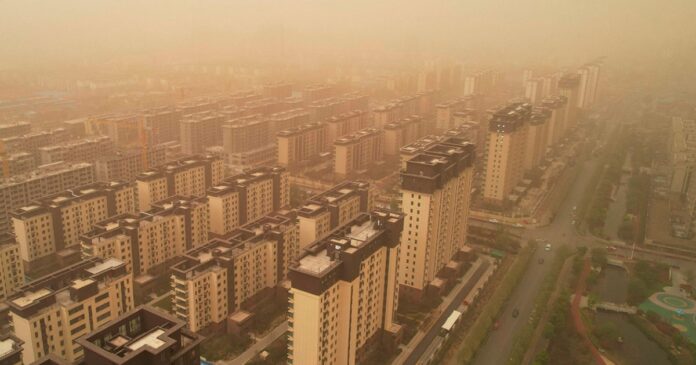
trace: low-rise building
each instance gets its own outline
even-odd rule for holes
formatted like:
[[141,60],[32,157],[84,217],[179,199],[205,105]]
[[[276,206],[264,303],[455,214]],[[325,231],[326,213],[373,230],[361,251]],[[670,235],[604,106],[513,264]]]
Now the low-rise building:
[[186,329],[184,322],[149,307],[141,306],[118,317],[80,338],[77,342],[84,350],[84,365],[100,364],[117,365],[176,365],[180,364],[195,365],[200,364],[200,353],[199,346],[204,338]]

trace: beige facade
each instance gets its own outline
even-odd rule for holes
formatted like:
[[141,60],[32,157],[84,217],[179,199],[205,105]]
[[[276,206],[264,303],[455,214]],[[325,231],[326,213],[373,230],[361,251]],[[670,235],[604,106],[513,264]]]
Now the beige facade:
[[115,149],[114,143],[106,136],[97,136],[76,141],[72,141],[59,144],[39,148],[38,153],[42,165],[61,161],[70,162],[80,161],[79,162],[93,161],[102,155],[107,155],[113,153]]
[[113,182],[109,183],[95,183],[42,198],[12,213],[12,219],[16,238],[20,248],[20,256],[23,261],[30,264],[37,260],[48,257],[65,248],[76,247],[79,242],[79,236],[91,229],[92,225],[109,217],[120,214],[136,212],[135,190],[132,185],[122,182]]
[[410,117],[405,118],[384,125],[384,154],[390,156],[397,156],[400,152],[400,148],[415,141],[426,134],[429,130],[428,121],[421,117],[415,115]]
[[0,236],[0,301],[4,301],[9,296],[15,293],[24,283],[24,271],[19,252],[19,246],[11,235],[5,234]]
[[136,180],[139,203],[139,207],[141,211],[149,210],[152,203],[174,195],[202,197],[206,195],[207,189],[220,183],[224,177],[225,168],[223,160],[210,155],[206,156],[195,155],[162,165],[155,169],[140,174]]
[[40,167],[29,174],[15,176],[0,184],[0,233],[8,233],[12,231],[10,213],[15,210],[27,205],[35,199],[79,186],[89,184],[95,181],[92,164],[82,163],[71,165],[60,163]]
[[334,173],[344,176],[366,169],[375,163],[382,161],[384,156],[383,141],[384,131],[373,128],[367,128],[351,134],[343,136],[334,142],[335,159],[334,166]]
[[227,178],[219,184],[208,190],[209,209],[211,232],[221,235],[227,234],[240,225],[257,220],[273,212],[289,206],[289,189],[288,174],[283,167],[260,167],[249,170],[242,174],[234,175]]
[[362,363],[367,352],[381,341],[387,341],[401,330],[394,317],[398,302],[397,272],[399,256],[399,239],[403,225],[403,215],[379,210],[369,214],[362,214],[344,225],[344,229],[311,245],[291,268],[289,275],[292,285],[290,292],[288,315],[290,334],[288,338],[288,364],[345,364],[350,365]]
[[547,140],[546,145],[548,147],[556,145],[562,138],[565,132],[564,128],[565,126],[565,108],[567,108],[567,99],[563,96],[556,96],[558,97],[549,98],[542,100],[542,106],[550,111],[547,129]]
[[99,156],[94,163],[94,167],[97,181],[108,181],[117,180],[132,181],[141,173],[146,170],[143,159],[146,159],[146,165],[150,168],[164,164],[166,159],[166,152],[163,146],[159,145],[146,148],[144,156],[141,147],[117,150],[113,155]]
[[372,191],[368,182],[362,181],[346,181],[325,192],[311,198],[297,211],[300,230],[299,247],[303,249],[313,242],[325,237],[332,231],[357,217],[361,213],[371,212],[373,206]]
[[318,157],[322,152],[326,152],[330,150],[330,145],[327,136],[327,126],[325,123],[317,122],[316,123],[306,124],[295,128],[282,131],[277,133],[277,160],[279,165],[284,166],[294,166],[302,162]]
[[483,196],[486,201],[496,204],[503,204],[506,200],[514,187],[521,181],[524,175],[524,164],[529,120],[531,115],[531,104],[513,103],[494,113],[489,123],[489,129],[487,145],[487,155]]
[[466,116],[468,121],[473,118],[473,110],[471,109],[473,105],[473,97],[463,97],[436,105],[436,128],[440,131],[445,131],[457,127],[462,121],[461,119]]
[[447,137],[427,148],[421,153],[406,161],[406,167],[402,173],[402,210],[405,216],[401,245],[399,284],[410,294],[419,297],[440,272],[454,257],[465,244],[466,239],[475,157],[475,146],[466,140],[455,137]]
[[202,246],[187,252],[182,261],[174,266],[171,279],[174,309],[177,317],[187,321],[190,329],[196,333],[212,324],[218,324],[225,320],[227,316],[243,308],[246,302],[265,291],[280,285],[287,276],[288,266],[298,253],[298,229],[293,212],[282,211],[270,215],[236,229],[223,237],[214,239]]
[[354,110],[352,111],[333,116],[325,120],[327,127],[327,139],[328,143],[332,143],[343,136],[353,133],[368,127],[370,125],[368,112],[363,110]]
[[23,342],[22,363],[29,364],[44,356],[52,354],[73,362],[83,357],[83,349],[74,341],[83,335],[102,326],[130,310],[134,307],[132,275],[126,272],[125,265],[117,259],[88,259],[78,264],[68,267],[36,280],[21,288],[21,293],[11,297],[8,301],[10,316],[15,336]]
[[154,204],[151,210],[138,215],[128,214],[116,216],[94,225],[92,230],[81,236],[81,248],[83,257],[99,257],[103,258],[114,257],[124,262],[128,270],[137,276],[148,273],[154,268],[166,263],[192,248],[203,245],[208,241],[209,225],[209,214],[206,196],[200,198],[175,196]]
[[551,116],[551,110],[543,108],[534,108],[530,120],[527,132],[527,138],[524,156],[524,167],[526,171],[528,171],[539,166],[545,154],[548,138],[548,127]]
[[222,114],[214,112],[203,112],[185,116],[180,123],[180,134],[181,152],[185,154],[193,154],[204,153],[209,147],[222,145],[222,126],[224,119]]

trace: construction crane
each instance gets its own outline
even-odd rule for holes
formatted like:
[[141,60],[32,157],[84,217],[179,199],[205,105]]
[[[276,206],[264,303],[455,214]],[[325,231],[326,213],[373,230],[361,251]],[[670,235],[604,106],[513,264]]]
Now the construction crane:
[[[135,124],[128,123],[124,123],[120,120],[100,120],[95,122],[99,126],[105,126],[113,128],[113,132],[118,135],[118,128],[135,129],[138,133],[138,139],[141,152],[141,159],[143,170],[147,170],[149,167],[149,160],[148,156],[149,146],[152,141],[147,132],[149,131],[153,134],[156,132],[157,128],[146,128],[144,119],[141,115],[137,120]],[[100,129],[100,133],[104,133],[104,131]]]

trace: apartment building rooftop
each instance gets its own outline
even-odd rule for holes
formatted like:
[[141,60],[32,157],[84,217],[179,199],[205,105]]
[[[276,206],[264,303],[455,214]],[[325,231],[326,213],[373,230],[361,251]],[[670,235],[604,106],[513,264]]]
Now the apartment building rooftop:
[[307,131],[312,130],[319,129],[326,125],[322,122],[312,122],[314,123],[309,123],[301,125],[300,126],[284,130],[277,133],[277,136],[291,136],[301,134]]
[[[9,361],[8,364],[15,364],[19,363],[19,359],[22,349],[23,341],[17,338],[10,334],[11,335],[6,335],[0,336],[0,364],[6,363],[3,361]],[[10,360],[12,357],[13,361]]]
[[12,212],[12,216],[22,218],[26,218],[47,212],[50,208],[58,208],[82,201],[92,199],[97,196],[102,195],[111,191],[127,187],[129,183],[121,181],[113,181],[111,182],[98,182],[86,185],[73,189],[69,189],[62,192],[46,196],[35,200],[29,205],[20,208]]
[[28,173],[17,175],[4,179],[2,183],[0,183],[0,189],[8,186],[30,182],[32,180],[44,178],[74,170],[87,168],[91,169],[93,165],[89,163],[77,163],[71,164],[63,162],[58,162],[39,166],[33,171]]
[[543,107],[536,107],[532,109],[532,113],[529,120],[531,125],[539,125],[543,124],[548,121],[551,116],[551,110],[547,108]]
[[519,102],[513,102],[495,111],[491,117],[489,124],[489,131],[504,133],[513,132],[524,125],[524,123],[528,122],[531,115],[532,108],[531,104]]
[[192,167],[201,166],[209,162],[220,159],[213,155],[193,155],[169,162],[139,174],[136,178],[136,180],[144,181],[148,181],[160,178],[172,173],[175,173],[186,170]]
[[400,153],[408,155],[414,154],[424,150],[426,148],[434,143],[438,142],[442,137],[435,135],[427,135],[409,144],[405,145],[400,148]]
[[290,269],[290,276],[293,286],[311,292],[321,292],[323,288],[332,285],[336,280],[351,278],[358,274],[360,265],[363,258],[367,257],[381,246],[393,247],[399,243],[399,237],[403,223],[403,214],[386,210],[378,209],[370,214],[362,213],[348,223],[336,229],[325,238],[318,240],[307,247]]
[[194,349],[202,342],[203,337],[186,330],[184,321],[145,306],[141,306],[109,323],[97,330],[82,337],[76,342],[85,349],[85,359],[97,363],[122,364],[143,364],[155,362],[159,364],[168,363],[162,361],[170,361],[174,363],[177,358],[196,355]]
[[204,245],[191,249],[183,256],[181,261],[172,267],[174,275],[186,278],[217,269],[223,261],[229,262],[236,257],[244,254],[253,247],[271,240],[278,240],[280,227],[287,227],[294,224],[295,218],[295,212],[287,210],[282,210],[266,216],[260,219],[237,228],[225,235],[217,235]]
[[366,128],[359,131],[355,132],[351,134],[345,135],[337,139],[334,143],[334,145],[347,145],[358,142],[362,139],[378,135],[384,132],[376,128]]
[[[357,180],[355,181],[346,181],[339,184],[326,191],[312,197],[298,210],[298,215],[306,217],[310,217],[322,212],[330,205],[337,205],[349,198],[355,196],[368,194],[370,186],[369,182]],[[362,210],[366,210],[367,206],[365,205]],[[364,199],[366,204],[367,199]]]
[[82,300],[92,294],[96,288],[102,285],[112,277],[126,275],[125,264],[120,260],[113,258],[106,259],[94,258],[88,258],[81,262],[54,272],[31,282],[18,290],[18,294],[10,297],[7,302],[11,311],[25,318],[56,304],[66,306]]
[[417,115],[412,115],[412,116],[400,119],[396,121],[385,124],[384,127],[385,130],[390,130],[401,129],[406,127],[412,124],[423,122],[423,118]]
[[326,119],[325,122],[330,124],[333,123],[338,123],[350,118],[351,118],[367,114],[367,111],[363,110],[355,110],[343,113],[333,116]]

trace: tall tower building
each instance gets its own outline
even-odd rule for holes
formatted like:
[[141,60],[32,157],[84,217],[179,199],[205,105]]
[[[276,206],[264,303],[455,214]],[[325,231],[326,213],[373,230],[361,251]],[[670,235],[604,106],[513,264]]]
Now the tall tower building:
[[445,267],[465,243],[475,156],[475,146],[466,140],[456,137],[448,137],[429,146],[421,153],[416,155],[405,162],[406,167],[401,174],[402,210],[405,216],[400,261],[399,283],[403,294],[416,300],[420,299],[441,270]]
[[324,239],[315,242],[305,250],[295,264],[290,268],[289,277],[292,283],[290,291],[288,317],[290,332],[288,343],[288,363],[305,365],[322,364],[350,365],[359,364],[377,343],[397,337],[401,327],[394,321],[398,300],[397,270],[398,266],[400,237],[403,226],[403,215],[378,209],[371,214],[361,214]]
[[530,104],[522,103],[513,103],[497,111],[493,114],[489,123],[485,177],[483,196],[486,201],[499,205],[503,204],[512,190],[523,177],[528,125],[532,108]]

